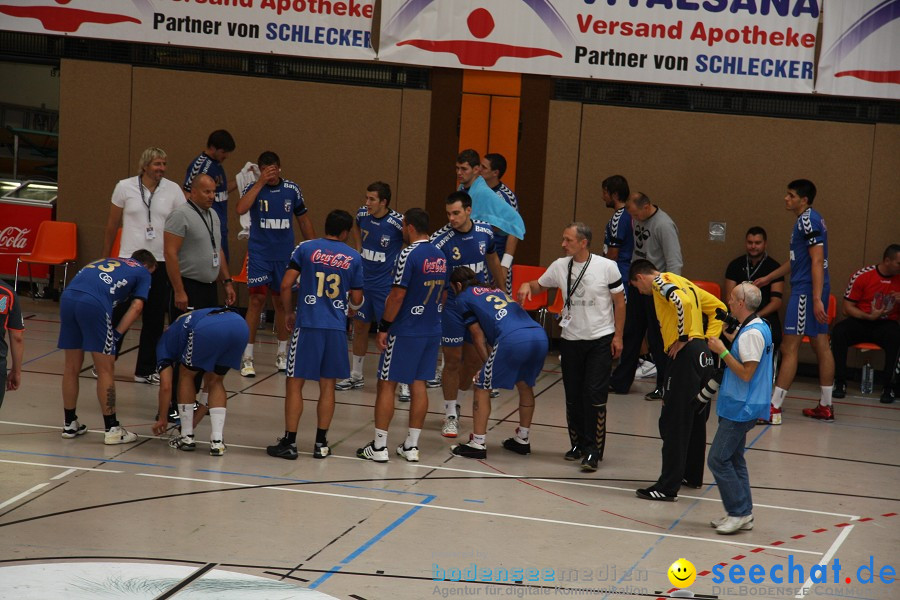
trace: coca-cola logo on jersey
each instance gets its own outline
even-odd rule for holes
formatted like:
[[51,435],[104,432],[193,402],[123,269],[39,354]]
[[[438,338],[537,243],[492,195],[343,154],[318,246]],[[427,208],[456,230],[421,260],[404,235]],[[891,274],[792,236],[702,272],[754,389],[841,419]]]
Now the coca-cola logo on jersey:
[[8,226],[0,232],[0,248],[7,249],[11,248],[16,249],[26,249],[28,242],[28,235],[31,231],[31,229]]

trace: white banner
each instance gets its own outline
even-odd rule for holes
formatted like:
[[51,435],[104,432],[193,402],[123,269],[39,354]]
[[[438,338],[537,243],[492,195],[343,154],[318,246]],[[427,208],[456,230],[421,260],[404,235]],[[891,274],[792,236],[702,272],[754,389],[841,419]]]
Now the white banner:
[[125,0],[112,2],[107,0],[3,0],[0,4],[0,29],[45,34],[63,35],[263,53],[306,56],[336,59],[373,60],[375,56],[371,43],[372,18],[376,0]]
[[900,99],[900,0],[842,0],[838,1],[828,0],[824,9],[822,43],[816,86],[817,93],[893,99]]
[[379,59],[396,62],[460,68],[469,68],[667,84],[762,90],[777,92],[812,92],[816,35],[820,0],[490,0],[382,0]]

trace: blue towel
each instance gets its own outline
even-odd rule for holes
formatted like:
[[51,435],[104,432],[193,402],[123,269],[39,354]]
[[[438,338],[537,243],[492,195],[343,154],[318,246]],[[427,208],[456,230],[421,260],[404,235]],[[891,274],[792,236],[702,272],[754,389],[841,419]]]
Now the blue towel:
[[478,176],[473,183],[468,191],[472,199],[472,209],[471,218],[487,222],[508,234],[522,240],[525,234],[525,225],[519,213],[487,185],[483,177]]

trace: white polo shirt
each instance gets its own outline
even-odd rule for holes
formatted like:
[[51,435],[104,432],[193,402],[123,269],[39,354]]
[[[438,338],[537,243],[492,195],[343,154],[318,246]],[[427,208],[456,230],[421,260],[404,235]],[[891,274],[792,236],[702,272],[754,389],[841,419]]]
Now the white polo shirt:
[[[132,176],[117,183],[110,202],[123,209],[122,222],[122,235],[120,244],[119,257],[130,257],[135,250],[146,249],[152,252],[157,261],[164,261],[163,238],[166,218],[177,207],[185,203],[184,193],[180,186],[173,181],[163,178],[151,197],[149,190],[143,189],[143,200],[138,183],[138,176]],[[153,227],[155,239],[147,240],[148,211],[149,209],[149,222]]]

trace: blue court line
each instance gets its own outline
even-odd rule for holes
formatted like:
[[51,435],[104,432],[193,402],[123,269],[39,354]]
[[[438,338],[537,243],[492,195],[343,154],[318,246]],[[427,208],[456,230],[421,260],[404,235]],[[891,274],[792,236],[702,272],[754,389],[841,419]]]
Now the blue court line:
[[[324,484],[323,483],[312,480],[297,479],[248,473],[226,471],[206,469],[197,469],[196,472],[210,473],[241,476],[293,482],[302,483]],[[358,489],[372,491],[379,491],[398,494],[404,494],[424,497],[425,498],[433,498],[432,494],[385,488],[330,482],[327,485],[352,489]]]
[[430,495],[420,502],[420,506],[414,507],[352,552],[331,569],[322,575],[308,586],[309,589],[315,589],[340,570],[404,522],[421,509],[423,505],[428,504],[437,497],[433,495]]
[[467,499],[462,500],[465,502],[476,503],[485,503],[485,501],[483,500]]
[[28,360],[24,362],[23,361],[23,366],[26,365],[30,364],[32,362],[36,361],[52,354],[59,351],[61,349],[57,348],[37,357]]
[[4,453],[46,457],[99,462],[121,464],[170,469],[174,469],[174,466],[156,464],[132,461],[126,461],[113,459],[102,457],[86,457],[45,453],[30,452],[14,450],[0,449],[0,453]]
[[762,430],[750,443],[745,446],[745,450],[746,449],[752,448],[759,439],[772,427],[771,424],[767,424]]

